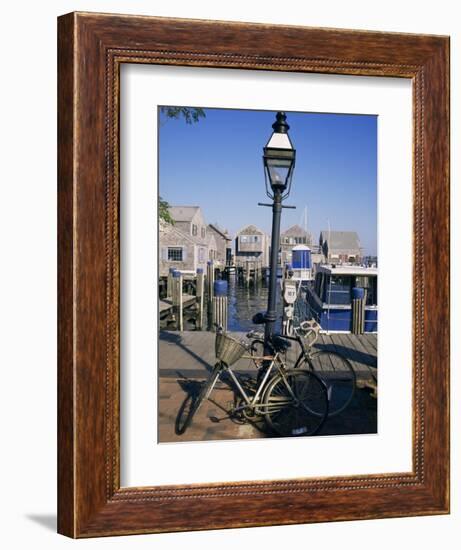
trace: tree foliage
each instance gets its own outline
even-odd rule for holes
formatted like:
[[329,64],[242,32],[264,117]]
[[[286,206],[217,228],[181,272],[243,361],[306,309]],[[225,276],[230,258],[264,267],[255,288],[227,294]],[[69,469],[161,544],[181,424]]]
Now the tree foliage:
[[206,116],[204,109],[200,108],[180,107],[164,107],[160,107],[160,112],[163,116],[165,124],[168,119],[173,119],[177,120],[183,118],[187,124],[192,124],[198,122],[200,118],[205,118]]
[[169,212],[170,204],[166,201],[161,198],[163,197],[159,197],[159,218],[166,222],[170,224],[174,224],[174,221]]

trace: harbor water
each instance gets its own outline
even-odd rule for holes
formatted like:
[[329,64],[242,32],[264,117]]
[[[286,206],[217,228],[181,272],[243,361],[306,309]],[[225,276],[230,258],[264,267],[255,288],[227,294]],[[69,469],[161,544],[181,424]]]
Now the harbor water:
[[[267,308],[268,292],[268,280],[263,280],[256,283],[251,282],[247,284],[243,281],[238,281],[236,277],[229,277],[228,298],[228,330],[235,332],[244,332],[255,329],[259,326],[253,324],[252,319],[255,314],[259,312],[266,312]],[[281,325],[282,307],[280,299],[280,285],[277,285],[277,294],[278,314],[279,318],[276,324],[276,330],[280,330]],[[264,328],[261,324],[260,328],[262,332]]]
[[[267,311],[268,291],[268,278],[263,278],[257,281],[252,280],[248,283],[232,274],[230,274],[227,281],[228,313],[227,312],[228,323],[227,330],[231,332],[246,332],[253,330],[264,331],[264,325],[255,325],[252,321],[253,316],[258,313]],[[309,318],[307,310],[307,300],[304,292],[300,292],[294,308],[295,322],[304,319]],[[281,290],[281,278],[277,278],[277,313],[278,317],[275,326],[277,332],[281,332],[283,309]],[[184,330],[196,330],[196,311],[194,306],[184,311]],[[161,320],[160,329],[165,330],[177,330],[176,323],[169,318]],[[205,295],[205,305],[208,300]],[[192,288],[189,294],[193,294]]]

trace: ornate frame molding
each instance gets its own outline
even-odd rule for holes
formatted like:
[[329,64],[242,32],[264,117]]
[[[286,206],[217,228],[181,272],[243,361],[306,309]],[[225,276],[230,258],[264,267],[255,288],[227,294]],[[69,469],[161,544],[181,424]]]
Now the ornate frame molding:
[[[74,537],[310,522],[443,513],[448,513],[449,469],[449,312],[447,307],[449,295],[449,40],[445,37],[142,17],[76,13],[59,17],[59,160],[58,164],[59,274],[59,532]],[[414,320],[413,349],[413,471],[379,475],[139,488],[120,488],[119,389],[119,72],[121,62],[357,75],[406,77],[413,79],[414,129],[414,242],[413,295]],[[431,331],[426,330],[430,313]],[[213,509],[206,503],[213,497]]]

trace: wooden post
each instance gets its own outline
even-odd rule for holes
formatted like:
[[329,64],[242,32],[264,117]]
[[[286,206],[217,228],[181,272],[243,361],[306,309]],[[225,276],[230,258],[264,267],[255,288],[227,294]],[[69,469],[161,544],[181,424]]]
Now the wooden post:
[[197,317],[196,326],[197,330],[203,330],[204,314],[204,273],[202,268],[197,268],[196,287],[196,297]]
[[213,319],[212,302],[214,290],[214,284],[215,278],[214,265],[212,260],[207,262],[207,316],[208,330],[213,330]]
[[177,330],[183,331],[183,294],[182,290],[183,280],[182,273],[179,271],[173,271],[173,294],[172,298],[173,310],[175,317]]
[[228,284],[226,280],[217,280],[214,284],[214,288],[213,305],[212,309],[213,313],[212,317],[213,325],[213,330],[216,330],[215,324],[219,325],[223,327],[224,331],[226,331],[228,326],[228,301],[227,294]]
[[173,273],[175,270],[175,268],[169,268],[168,276],[167,281],[167,298],[171,298],[173,294]]
[[207,292],[209,299],[213,294],[213,288],[215,277],[214,269],[214,265],[212,260],[211,260],[207,262]]
[[366,290],[362,288],[353,288],[352,293],[353,298],[352,301],[352,334],[363,334],[365,330],[365,314],[366,294]]

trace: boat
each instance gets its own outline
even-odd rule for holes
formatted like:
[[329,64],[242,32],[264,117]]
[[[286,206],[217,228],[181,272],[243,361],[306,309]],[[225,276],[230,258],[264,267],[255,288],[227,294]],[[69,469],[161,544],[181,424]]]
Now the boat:
[[315,280],[306,288],[306,299],[308,303],[309,316],[317,321],[324,332],[339,332],[350,333],[356,325],[356,319],[353,315],[358,315],[357,300],[362,300],[362,331],[366,333],[377,333],[378,327],[377,279],[378,275],[377,268],[358,265],[341,265],[318,264],[316,268]]

